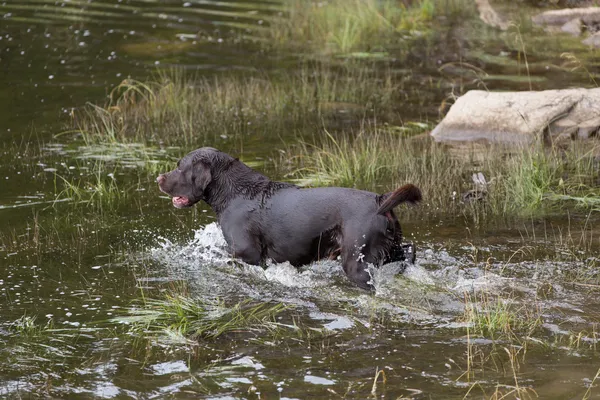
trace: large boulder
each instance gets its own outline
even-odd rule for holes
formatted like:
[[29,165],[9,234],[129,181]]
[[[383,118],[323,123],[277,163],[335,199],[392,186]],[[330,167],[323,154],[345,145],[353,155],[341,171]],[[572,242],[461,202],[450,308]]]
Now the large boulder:
[[600,125],[600,88],[595,89],[575,89],[515,92],[492,92],[473,90],[458,98],[445,117],[434,129],[431,134],[436,141],[447,142],[466,142],[479,141],[491,143],[528,144],[540,140],[549,145],[563,139],[588,138],[597,135]]
[[535,24],[552,28],[559,28],[574,20],[579,20],[586,25],[595,25],[600,23],[600,7],[587,7],[583,8],[570,8],[558,10],[554,10],[546,11],[532,17],[532,20]]
[[[544,26],[546,30],[553,32],[565,32],[578,37],[582,32],[587,31],[592,33],[597,32],[600,27],[600,7],[583,7],[581,8],[571,8],[556,10],[546,11],[532,17],[533,24]],[[596,48],[600,47],[600,41],[591,36],[584,40],[583,43]]]

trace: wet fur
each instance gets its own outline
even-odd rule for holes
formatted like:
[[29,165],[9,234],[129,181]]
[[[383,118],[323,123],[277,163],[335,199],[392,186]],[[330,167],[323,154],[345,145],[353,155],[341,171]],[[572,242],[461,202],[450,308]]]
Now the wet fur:
[[292,184],[272,181],[231,156],[212,148],[201,148],[190,153],[181,159],[176,170],[160,175],[157,180],[162,191],[181,200],[176,206],[190,206],[203,199],[216,213],[231,254],[250,264],[259,264],[269,257],[277,262],[289,261],[292,265],[299,266],[323,259],[334,259],[341,256],[343,266],[348,278],[362,288],[372,288],[366,264],[371,263],[377,266],[388,262],[405,260],[405,246],[402,242],[402,231],[393,208],[404,202],[416,203],[421,200],[421,192],[415,185],[407,184],[392,192],[380,195],[370,192],[346,188],[300,188]]

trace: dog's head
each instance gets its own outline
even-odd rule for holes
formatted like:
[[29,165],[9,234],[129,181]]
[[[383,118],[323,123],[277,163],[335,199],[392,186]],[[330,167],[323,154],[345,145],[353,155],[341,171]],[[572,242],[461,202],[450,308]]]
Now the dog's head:
[[175,170],[160,175],[156,178],[161,191],[171,196],[173,205],[178,208],[190,207],[201,200],[206,200],[206,194],[207,188],[214,179],[215,170],[223,167],[234,159],[227,155],[213,148],[208,147],[204,147],[189,153],[178,162]]

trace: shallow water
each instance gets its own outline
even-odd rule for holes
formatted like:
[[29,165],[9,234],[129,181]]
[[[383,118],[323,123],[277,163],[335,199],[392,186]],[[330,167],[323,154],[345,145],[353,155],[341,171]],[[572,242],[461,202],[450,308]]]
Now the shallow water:
[[[297,270],[287,264],[270,264],[264,269],[230,260],[213,213],[204,205],[177,211],[159,191],[146,164],[171,162],[190,149],[144,144],[91,146],[61,133],[72,109],[88,102],[103,103],[106,94],[125,77],[142,80],[158,69],[176,66],[208,76],[226,71],[244,73],[294,68],[294,57],[263,54],[256,43],[244,40],[281,8],[273,1],[234,2],[52,1],[1,2],[0,84],[7,89],[0,92],[0,287],[0,396],[9,397],[122,398],[365,398],[373,393],[380,398],[463,398],[473,385],[472,398],[489,397],[498,386],[506,394],[516,385],[533,387],[541,399],[583,398],[598,369],[597,336],[598,304],[597,216],[574,212],[570,215],[474,224],[460,216],[448,215],[422,220],[412,212],[402,212],[403,229],[418,248],[417,261],[398,276],[399,265],[387,265],[373,272],[376,291],[369,294],[350,285],[337,261],[319,262]],[[242,333],[191,343],[164,342],[146,348],[113,318],[127,314],[141,294],[157,297],[182,281],[191,295],[207,300],[280,302],[290,307],[277,322],[291,326],[281,335]],[[542,318],[541,328],[519,341],[481,339],[468,334],[464,304],[483,307],[499,298],[523,314],[530,312]],[[437,62],[417,51],[407,62],[416,71],[411,76],[423,97],[408,100],[403,113],[409,120],[437,119],[437,106],[464,71],[459,69],[439,71]],[[516,56],[493,49],[469,49],[463,55],[473,62],[486,59],[490,88],[526,89],[530,83],[517,80]],[[580,75],[540,68],[533,83],[537,88],[587,84]],[[252,145],[243,159],[273,175],[268,159],[273,145],[249,138]],[[38,334],[19,331],[18,319],[35,316],[34,326],[50,328]],[[67,191],[63,180],[81,183],[87,196]],[[439,53],[446,60],[458,57],[451,37],[447,38],[449,54]],[[101,198],[99,185],[116,187],[109,198]],[[224,140],[218,145],[235,151],[237,142]],[[556,59],[530,61],[556,66]],[[429,79],[442,81],[440,86],[422,84]],[[505,65],[486,56],[500,54]],[[465,80],[466,89],[480,84]]]

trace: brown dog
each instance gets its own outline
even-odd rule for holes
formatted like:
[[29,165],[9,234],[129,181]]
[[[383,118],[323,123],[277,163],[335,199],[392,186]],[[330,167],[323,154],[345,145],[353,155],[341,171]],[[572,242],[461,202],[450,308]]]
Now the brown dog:
[[[320,259],[341,257],[343,268],[350,280],[365,289],[372,288],[366,264],[371,263],[377,266],[392,261],[415,260],[412,246],[402,245],[402,232],[393,208],[404,202],[415,203],[421,201],[421,192],[415,185],[407,184],[392,192],[380,195],[370,192],[347,188],[300,188],[291,184],[272,181],[229,155],[212,148],[205,147],[191,152],[179,161],[176,170],[160,175],[157,179],[160,190],[172,196],[173,205],[178,208],[189,207],[203,199],[216,213],[231,254],[248,263],[257,265],[269,257],[276,262],[288,261],[295,266],[304,265]],[[410,248],[411,254],[405,254],[405,248]]]

